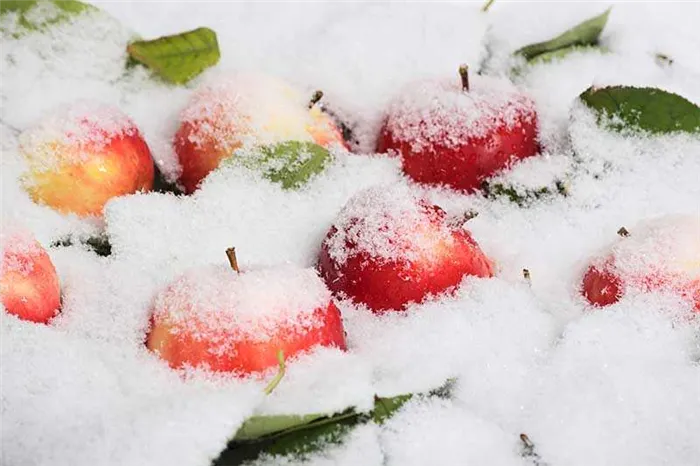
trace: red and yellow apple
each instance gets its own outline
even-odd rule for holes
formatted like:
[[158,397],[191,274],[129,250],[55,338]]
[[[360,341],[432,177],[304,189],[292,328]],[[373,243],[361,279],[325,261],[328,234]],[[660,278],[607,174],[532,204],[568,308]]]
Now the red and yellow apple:
[[322,245],[318,266],[327,285],[334,293],[365,305],[374,312],[405,309],[409,303],[421,302],[429,296],[445,292],[459,285],[465,276],[490,277],[495,273],[493,263],[483,252],[464,227],[448,221],[442,209],[416,197],[404,185],[376,187],[360,192],[346,204],[328,233]]
[[16,232],[3,238],[2,264],[0,272],[0,295],[3,305],[7,312],[25,320],[40,323],[46,323],[60,312],[60,284],[55,268],[49,256],[39,243],[30,234],[23,232]]
[[309,105],[309,97],[280,80],[268,76],[239,73],[206,84],[196,91],[189,103],[182,113],[180,126],[174,138],[174,147],[182,170],[179,180],[188,194],[194,192],[201,181],[225,159],[233,155],[234,151],[244,146],[273,144],[288,141],[313,142],[325,147],[336,143],[346,146],[342,136],[331,117],[322,111],[318,105]]
[[200,367],[219,372],[231,372],[243,375],[260,372],[277,365],[279,350],[288,358],[312,350],[315,346],[335,347],[346,350],[345,334],[340,312],[331,299],[330,293],[313,269],[299,269],[290,266],[239,272],[223,265],[216,265],[190,271],[177,279],[157,296],[154,303],[151,325],[146,344],[173,368]]
[[114,197],[152,189],[154,177],[154,167],[149,148],[132,120],[118,109],[104,105],[89,103],[79,103],[50,116],[37,126],[23,133],[20,138],[20,151],[27,161],[28,170],[23,179],[25,188],[35,202],[44,204],[63,213],[72,213],[82,216],[101,216],[105,204]]
[[514,161],[535,155],[539,152],[537,118],[533,101],[513,87],[509,82],[495,78],[475,76],[471,85],[465,66],[459,69],[463,81],[424,81],[408,87],[389,107],[378,141],[377,152],[397,152],[401,157],[404,173],[417,182],[434,185],[444,185],[454,189],[469,192],[480,189],[484,180],[511,165]]
[[601,307],[616,303],[624,295],[629,292],[668,291],[676,293],[693,303],[696,312],[700,312],[700,216],[671,215],[640,223],[637,227],[631,229],[629,235],[622,236],[608,250],[589,265],[583,275],[581,289],[583,296],[593,305]]

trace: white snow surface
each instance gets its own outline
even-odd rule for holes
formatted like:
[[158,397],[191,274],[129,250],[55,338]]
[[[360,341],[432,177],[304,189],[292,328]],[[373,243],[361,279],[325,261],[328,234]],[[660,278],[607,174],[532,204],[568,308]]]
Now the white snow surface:
[[[618,228],[670,215],[700,216],[700,141],[685,135],[645,138],[610,134],[596,127],[590,114],[572,102],[589,85],[628,84],[660,87],[700,104],[698,3],[615,3],[602,38],[610,53],[581,53],[524,71],[515,84],[534,98],[545,152],[498,176],[500,181],[534,188],[564,177],[569,196],[546,196],[523,208],[511,202],[413,185],[402,176],[397,159],[371,153],[388,104],[405,84],[426,79],[451,79],[462,62],[474,69],[491,53],[491,72],[505,71],[504,58],[517,47],[552,37],[608,7],[607,3],[495,3],[485,15],[478,4],[100,2],[112,17],[94,13],[20,38],[3,37],[1,81],[2,231],[30,230],[54,260],[62,285],[62,313],[48,326],[24,322],[4,312],[0,316],[2,465],[209,465],[246,418],[253,414],[336,412],[353,405],[368,410],[374,396],[431,390],[450,378],[458,379],[453,400],[414,400],[383,426],[369,424],[354,431],[346,442],[303,460],[266,458],[263,464],[364,465],[534,465],[519,455],[519,433],[528,433],[544,463],[551,466],[654,465],[697,466],[700,462],[700,324],[691,315],[692,305],[667,292],[631,294],[604,310],[589,307],[579,293],[581,275],[592,258],[615,239]],[[262,394],[266,380],[233,378],[199,371],[176,372],[144,348],[153,297],[176,278],[195,268],[222,264],[226,247],[236,246],[241,268],[314,267],[325,234],[347,201],[365,188],[392,185],[411,190],[456,216],[472,209],[480,213],[466,224],[481,247],[499,266],[496,278],[485,280],[466,279],[454,295],[411,307],[406,314],[373,315],[344,301],[339,302],[347,332],[348,353],[326,348],[290,363],[287,375],[269,398]],[[19,181],[26,162],[18,153],[18,136],[62,105],[88,100],[118,108],[138,126],[162,171],[171,176],[179,171],[170,142],[195,87],[219,73],[244,71],[274,75],[307,92],[323,88],[325,104],[353,122],[362,156],[334,147],[332,164],[299,191],[288,191],[235,165],[213,172],[194,195],[138,194],[111,200],[103,220],[84,220],[32,203]],[[186,87],[165,86],[139,67],[124,71],[125,45],[135,35],[150,38],[208,25],[218,33],[222,62]],[[100,232],[108,234],[114,250],[110,258],[98,257],[83,246],[49,247],[67,234],[80,239]],[[653,57],[660,52],[674,59],[671,66],[660,66]],[[523,267],[530,270],[530,283],[521,278]]]

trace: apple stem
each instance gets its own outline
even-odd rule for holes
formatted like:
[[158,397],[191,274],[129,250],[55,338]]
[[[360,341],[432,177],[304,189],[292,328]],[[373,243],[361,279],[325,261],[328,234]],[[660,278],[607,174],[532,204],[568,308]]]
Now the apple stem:
[[228,258],[230,266],[235,272],[239,273],[240,271],[237,260],[235,249],[236,248],[232,247],[226,250],[226,254]]
[[524,278],[528,283],[531,287],[531,275],[529,269],[525,268],[522,271],[523,276]]
[[459,67],[459,72],[461,79],[462,87],[463,91],[468,92],[470,89],[469,83],[468,66],[465,64]]
[[277,354],[279,369],[278,373],[276,375],[265,388],[264,393],[269,396],[278,385],[283,378],[286,372],[286,366],[285,361],[284,352],[280,349]]
[[309,110],[310,109],[315,105],[322,99],[324,95],[323,91],[319,90],[316,90],[313,94],[310,101],[308,105]]
[[487,12],[492,5],[495,1],[496,0],[488,0],[483,6],[481,10],[483,13]]
[[629,231],[623,226],[617,232],[618,235],[622,237],[629,237],[630,235]]

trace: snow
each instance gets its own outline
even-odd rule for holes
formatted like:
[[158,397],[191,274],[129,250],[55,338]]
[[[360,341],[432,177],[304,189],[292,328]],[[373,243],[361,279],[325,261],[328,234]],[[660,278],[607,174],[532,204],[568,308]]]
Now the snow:
[[222,331],[231,332],[225,343],[229,344],[238,339],[257,342],[269,341],[275,334],[280,325],[300,333],[321,326],[319,309],[325,310],[331,299],[331,294],[314,269],[285,266],[250,271],[243,269],[238,273],[226,265],[211,265],[190,270],[155,296],[153,314],[156,321],[163,321],[175,326],[178,330],[195,334]]
[[368,257],[388,261],[404,258],[409,261],[423,259],[433,262],[442,250],[437,246],[444,244],[447,248],[453,241],[451,233],[435,211],[404,184],[376,186],[360,192],[348,201],[332,224],[331,232],[324,242],[332,259],[339,265],[345,264],[350,256],[364,254]]
[[470,138],[481,138],[489,136],[499,128],[513,130],[519,125],[531,122],[536,116],[532,99],[516,89],[507,79],[476,76],[469,76],[470,87],[468,91],[463,90],[460,78],[456,75],[451,79],[429,80],[411,84],[399,90],[399,96],[393,100],[388,108],[385,127],[387,132],[397,141],[410,143],[412,152],[417,153],[439,142],[449,148],[457,147]]
[[[324,171],[299,190],[288,190],[242,168],[230,165],[212,173],[192,197],[142,192],[109,201],[103,219],[84,220],[32,203],[18,180],[27,167],[18,150],[18,135],[66,104],[92,100],[119,109],[135,123],[169,180],[180,170],[171,144],[183,111],[199,86],[229,72],[276,76],[306,96],[322,88],[325,104],[353,125],[360,152],[372,153],[387,107],[406,84],[438,79],[459,84],[456,67],[467,62],[473,71],[490,55],[487,69],[499,75],[509,69],[508,54],[523,45],[549,38],[608,7],[597,3],[495,3],[485,15],[478,4],[379,4],[314,3],[292,4],[109,2],[98,5],[112,16],[92,12],[38,33],[3,39],[1,81],[2,233],[16,227],[31,231],[53,259],[62,284],[62,312],[47,327],[0,314],[0,355],[2,362],[2,463],[9,465],[205,465],[215,458],[245,419],[254,414],[335,412],[352,405],[368,410],[374,396],[426,391],[457,378],[453,400],[414,400],[383,426],[369,424],[354,431],[346,441],[302,461],[314,465],[456,464],[531,465],[519,456],[520,432],[528,433],[544,463],[552,465],[697,465],[700,461],[700,327],[690,304],[667,290],[629,294],[607,309],[592,309],[578,293],[583,272],[624,226],[634,234],[639,222],[668,215],[700,216],[700,141],[685,134],[652,138],[609,134],[597,127],[591,114],[572,101],[590,85],[623,84],[660,87],[700,104],[697,3],[615,4],[601,40],[610,53],[576,53],[566,59],[525,69],[515,84],[532,96],[537,109],[544,153],[522,162],[497,178],[500,183],[533,189],[564,178],[568,194],[546,196],[523,207],[503,199],[414,185],[403,178],[398,159],[374,154],[350,154],[338,146]],[[224,262],[224,249],[235,245],[242,268],[253,271],[285,265],[301,269],[315,266],[323,239],[348,201],[365,189],[391,185],[417,198],[425,197],[455,217],[473,209],[480,214],[466,225],[484,252],[499,265],[496,278],[466,279],[453,295],[410,307],[405,314],[373,315],[347,301],[338,301],[347,331],[348,351],[324,349],[290,362],[285,378],[268,398],[262,393],[266,381],[171,370],[144,346],[153,298],[180,276]],[[139,67],[124,71],[125,43],[136,35],[148,38],[208,25],[218,33],[222,62],[186,87],[173,87],[151,78]],[[100,258],[81,245],[50,247],[61,237],[85,238],[103,231],[109,236],[114,254]],[[297,464],[303,460],[266,458],[265,464]],[[674,64],[658,66],[654,54],[668,54]],[[522,277],[524,267],[532,274],[529,282]]]
[[54,170],[64,165],[76,165],[86,161],[116,138],[135,135],[137,131],[132,121],[117,108],[90,101],[80,101],[72,105],[60,107],[35,126],[21,133],[19,139],[19,151],[27,160],[32,170],[40,172]]

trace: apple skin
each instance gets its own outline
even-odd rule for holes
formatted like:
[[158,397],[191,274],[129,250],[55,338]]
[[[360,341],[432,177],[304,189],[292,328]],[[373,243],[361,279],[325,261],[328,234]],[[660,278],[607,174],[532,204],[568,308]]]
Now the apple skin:
[[[180,125],[174,137],[173,145],[182,169],[179,181],[187,194],[193,193],[205,177],[218,166],[223,159],[231,157],[236,150],[246,145],[262,145],[295,140],[313,142],[324,147],[336,144],[348,148],[341,133],[330,116],[324,113],[317,105],[307,108],[308,103],[297,90],[272,77],[240,75],[234,76],[229,80],[200,88],[183,112]],[[281,105],[270,105],[277,100]]]
[[[453,107],[448,106],[442,107],[433,100],[392,106],[388,111],[377,142],[377,153],[394,152],[400,154],[404,173],[417,182],[432,185],[443,185],[459,191],[472,192],[481,189],[483,181],[500,171],[507,168],[514,162],[539,153],[537,117],[534,104],[528,97],[511,89],[505,98],[513,99],[493,104],[488,97],[480,97],[477,86],[492,86],[485,78],[480,78],[469,92],[456,85],[429,86],[423,93],[434,93],[439,97],[469,98],[465,101],[464,117],[461,122]],[[406,126],[414,128],[414,134],[404,134]],[[470,127],[485,127],[471,135]],[[509,123],[500,120],[502,114],[508,114]],[[477,121],[467,121],[468,117],[477,119]],[[483,117],[474,117],[483,113]]]
[[583,274],[580,291],[584,298],[594,307],[604,307],[618,302],[629,289],[645,292],[666,290],[673,292],[693,303],[695,312],[700,312],[700,218],[689,216],[671,215],[639,223],[638,227],[632,230],[631,236],[619,238],[611,248],[599,257],[593,259]]
[[[25,188],[34,201],[48,206],[62,213],[72,213],[82,217],[89,216],[101,216],[105,205],[111,198],[153,189],[154,167],[150,150],[134,123],[117,109],[100,107],[95,112],[107,112],[120,118],[124,126],[116,133],[100,128],[94,120],[78,120],[75,124],[82,127],[82,131],[88,134],[85,141],[71,143],[59,140],[43,141],[40,145],[20,143],[20,150],[29,162],[29,171],[24,177]],[[45,167],[45,158],[52,158],[57,161],[55,166]]]
[[[386,311],[402,311],[411,303],[419,303],[425,300],[427,296],[443,293],[459,285],[465,276],[490,277],[494,276],[494,266],[466,229],[450,227],[451,244],[438,239],[433,246],[439,258],[431,259],[423,257],[411,261],[405,258],[388,259],[375,257],[364,251],[358,251],[354,244],[348,241],[344,244],[349,251],[347,260],[341,264],[332,257],[328,244],[330,239],[338,230],[333,226],[326,237],[321,249],[318,265],[321,275],[332,292],[339,296],[351,298],[354,302],[364,304],[374,313],[382,313]],[[425,230],[424,236],[431,236],[431,229],[446,221],[446,215],[439,207],[425,205],[425,224],[416,228]]]
[[[278,365],[277,353],[281,349],[287,359],[318,346],[332,346],[346,351],[345,335],[340,312],[332,301],[326,308],[317,308],[314,312],[316,318],[323,319],[321,326],[303,333],[287,326],[280,326],[273,338],[266,342],[257,342],[238,338],[234,335],[220,332],[205,331],[196,336],[190,331],[178,330],[176,326],[167,322],[154,320],[147,341],[147,347],[155,352],[173,368],[177,369],[187,366],[205,366],[216,372],[232,372],[240,374],[257,373]],[[235,340],[235,352],[216,354],[214,341],[222,341],[228,339]]]
[[3,263],[0,275],[0,295],[4,306],[7,312],[27,321],[46,324],[60,312],[61,299],[60,294],[60,285],[56,270],[50,258],[46,252],[37,242],[30,248],[23,248],[15,249],[11,247],[6,248],[3,254]]

